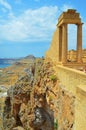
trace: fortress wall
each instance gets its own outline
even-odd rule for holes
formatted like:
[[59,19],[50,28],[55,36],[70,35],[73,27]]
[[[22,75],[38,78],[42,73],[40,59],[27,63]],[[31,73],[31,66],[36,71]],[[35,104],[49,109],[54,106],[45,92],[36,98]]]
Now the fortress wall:
[[76,70],[69,68],[59,65],[58,64],[55,68],[55,70],[57,73],[58,77],[60,80],[62,84],[63,86],[64,84],[64,86],[68,91],[74,93],[72,94],[76,95],[76,87],[79,85],[86,85],[86,73]]
[[[75,118],[74,123],[75,121],[74,125],[75,124],[73,128],[75,130],[85,130],[86,128],[86,73],[82,72],[69,68],[58,65],[57,65],[55,69],[57,73],[58,77],[60,79],[60,83],[64,88],[63,87],[63,91],[64,89],[68,91],[69,95],[70,95],[71,92],[75,97],[75,113],[74,111]],[[63,112],[61,116],[62,116],[63,118],[64,114]],[[66,105],[66,102],[63,103]]]
[[86,85],[79,85],[76,89],[76,104],[75,117],[75,130],[86,130]]
[[55,61],[56,60],[57,62],[58,58],[57,60],[58,54],[58,36],[57,38],[58,34],[58,30],[57,29],[54,33],[52,40],[51,45],[48,51],[46,52],[45,57],[48,58],[49,58]]

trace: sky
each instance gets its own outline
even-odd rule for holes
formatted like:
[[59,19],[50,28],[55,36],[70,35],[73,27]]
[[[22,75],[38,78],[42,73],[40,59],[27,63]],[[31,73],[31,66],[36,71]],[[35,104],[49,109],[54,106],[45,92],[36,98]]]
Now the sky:
[[[37,57],[41,57],[45,55],[46,50],[48,50],[50,46],[54,32],[56,29],[56,25],[58,22],[58,18],[63,11],[67,11],[67,9],[76,9],[80,14],[83,23],[83,48],[86,48],[86,2],[85,0],[81,1],[83,0],[0,0],[0,56],[1,58],[5,57],[9,58],[22,57],[32,54]],[[68,49],[76,49],[76,31],[77,29],[75,25],[68,25]],[[71,35],[72,33],[72,37]]]

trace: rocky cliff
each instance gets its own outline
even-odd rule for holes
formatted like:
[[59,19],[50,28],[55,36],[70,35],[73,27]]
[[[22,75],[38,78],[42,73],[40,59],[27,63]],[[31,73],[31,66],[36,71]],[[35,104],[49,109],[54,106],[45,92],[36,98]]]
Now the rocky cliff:
[[[29,65],[26,75],[19,77],[19,78],[15,84],[7,91],[8,95],[5,100],[5,103],[3,115],[3,124],[4,130],[11,130],[20,127],[23,129],[27,130],[28,129],[38,129],[53,130],[54,124],[54,118],[53,111],[50,107],[50,99],[47,99],[49,93],[52,93],[55,97],[55,93],[52,90],[53,85],[56,84],[56,80],[57,80],[55,76],[53,76],[54,72],[53,71],[52,65],[48,62],[46,63],[43,58],[38,60],[35,60],[34,63]],[[52,101],[52,96],[51,99]]]
[[62,86],[58,85],[60,84],[59,81],[58,77],[57,77],[53,68],[53,64],[51,61],[47,61],[43,59],[35,59],[34,62],[33,62],[28,65],[28,69],[26,72],[26,74],[18,78],[18,79],[14,85],[8,90],[6,99],[5,100],[4,110],[3,115],[3,129],[6,130],[57,130],[57,129],[59,125],[59,130],[63,130],[61,129],[67,130],[71,130],[73,129],[74,121],[74,99],[73,95],[69,94],[66,90],[64,90]]

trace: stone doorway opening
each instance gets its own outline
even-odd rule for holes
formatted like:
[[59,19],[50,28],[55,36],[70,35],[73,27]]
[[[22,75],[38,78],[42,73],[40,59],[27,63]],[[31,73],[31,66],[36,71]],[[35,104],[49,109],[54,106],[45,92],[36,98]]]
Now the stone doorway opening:
[[77,59],[76,55],[77,45],[76,47],[77,39],[77,26],[74,24],[68,24],[68,35],[67,33],[68,37],[68,46],[67,57],[67,61],[70,62],[76,62],[77,61],[76,57]]
[[60,16],[58,20],[57,28],[58,30],[58,61],[63,62],[61,63],[65,64],[67,63],[67,59],[68,43],[68,24],[75,24],[77,27],[77,40],[76,44],[77,48],[76,49],[77,51],[76,56],[77,54],[76,58],[77,56],[76,60],[78,60],[75,62],[80,63],[82,63],[82,26],[83,22],[82,24],[81,19],[79,13],[76,12],[76,10],[70,9],[69,8],[67,12],[63,12]]

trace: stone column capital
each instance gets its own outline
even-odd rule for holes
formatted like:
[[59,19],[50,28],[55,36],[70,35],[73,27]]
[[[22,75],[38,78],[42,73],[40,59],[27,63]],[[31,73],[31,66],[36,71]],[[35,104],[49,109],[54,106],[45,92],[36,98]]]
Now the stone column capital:
[[79,24],[75,24],[78,26],[81,26],[85,23],[77,23]]
[[66,23],[64,23],[60,26],[67,26],[69,24]]

